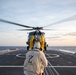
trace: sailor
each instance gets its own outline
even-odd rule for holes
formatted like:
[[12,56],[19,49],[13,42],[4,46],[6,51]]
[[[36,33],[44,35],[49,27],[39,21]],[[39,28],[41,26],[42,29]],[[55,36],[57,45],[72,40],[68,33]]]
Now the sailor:
[[43,71],[44,73],[44,69],[48,64],[48,62],[44,53],[42,52],[44,51],[40,51],[40,43],[39,42],[34,44],[34,49],[33,50],[29,50],[26,54],[26,58],[24,62],[24,74],[27,75],[42,75]]

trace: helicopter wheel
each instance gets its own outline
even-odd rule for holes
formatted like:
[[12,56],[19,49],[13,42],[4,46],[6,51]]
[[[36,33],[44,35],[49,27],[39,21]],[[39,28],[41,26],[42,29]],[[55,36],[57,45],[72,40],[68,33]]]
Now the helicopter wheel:
[[44,48],[46,52],[46,45]]
[[29,46],[27,46],[27,50],[29,50]]

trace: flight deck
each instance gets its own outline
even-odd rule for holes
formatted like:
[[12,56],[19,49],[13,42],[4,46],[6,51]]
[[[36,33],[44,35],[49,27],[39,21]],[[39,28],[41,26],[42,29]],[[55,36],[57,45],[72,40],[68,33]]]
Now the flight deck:
[[[45,54],[48,60],[48,67],[46,67],[44,71],[44,75],[76,75],[76,56],[64,53],[58,51],[48,50],[44,52],[46,53]],[[18,50],[14,52],[11,52],[0,55],[0,75],[24,75],[23,71],[23,67],[24,61],[26,58],[25,56],[27,51],[25,50]]]

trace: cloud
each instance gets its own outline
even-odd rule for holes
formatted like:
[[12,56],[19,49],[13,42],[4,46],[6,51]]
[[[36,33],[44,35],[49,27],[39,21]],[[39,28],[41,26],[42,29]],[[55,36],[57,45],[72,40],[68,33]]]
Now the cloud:
[[76,36],[76,32],[72,32],[70,33],[64,34],[64,36]]
[[63,19],[59,21],[53,23],[49,25],[43,26],[46,27],[57,24],[62,23],[69,21],[76,20],[76,15],[73,15],[73,16]]
[[[18,23],[27,25],[32,26],[43,26],[51,24],[58,24],[58,25],[54,27],[56,28],[58,27],[59,29],[64,28],[62,27],[60,28],[59,23],[61,23],[69,21],[76,20],[76,15],[72,16],[73,17],[65,18],[66,17],[67,17],[71,15],[76,14],[76,0],[0,0],[0,18],[11,21],[16,22]],[[14,39],[17,39],[17,43],[19,40],[18,38],[20,37],[21,38],[21,36],[24,36],[21,34],[27,33],[25,32],[23,33],[24,32],[19,33],[15,30],[18,29],[22,28],[21,27],[15,26],[8,24],[0,23],[0,25],[4,25],[2,26],[0,26],[0,31],[5,33],[1,33],[0,34],[1,38],[2,36],[1,40],[2,39],[4,38],[5,40],[5,35],[6,36],[8,40],[8,35],[10,40],[7,41],[6,39],[7,42],[11,40],[12,38],[14,42]],[[60,36],[52,36],[51,37],[47,37],[50,41],[50,39],[52,40],[56,40],[54,41],[62,39],[64,40],[65,39]],[[65,25],[64,23],[63,25],[67,30],[70,26],[70,23],[69,23]],[[75,36],[75,33],[67,33],[69,34],[65,34],[68,36]],[[11,35],[13,32],[14,30],[16,34]],[[71,27],[70,30],[72,30],[74,28],[76,27],[71,28],[73,27]],[[18,36],[19,36],[19,37],[14,37],[15,35]],[[49,27],[48,29],[52,28],[53,27]],[[8,33],[6,35],[5,31],[6,32]],[[71,23],[74,25],[76,24]],[[9,31],[10,34],[8,34]],[[24,39],[23,41],[25,41]]]
[[59,36],[52,36],[50,37],[46,37],[46,39],[50,41],[50,40],[53,41],[57,41],[55,40],[59,41],[57,40],[63,40],[65,39]]

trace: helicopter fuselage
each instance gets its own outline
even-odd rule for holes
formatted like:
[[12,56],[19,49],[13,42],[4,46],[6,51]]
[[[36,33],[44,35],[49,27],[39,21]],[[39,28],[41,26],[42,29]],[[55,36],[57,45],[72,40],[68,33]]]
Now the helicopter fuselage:
[[[27,50],[31,48],[30,47],[33,47],[30,49],[34,49],[33,48],[34,43],[39,42],[40,42],[42,51],[44,49],[46,49],[46,44],[45,37],[45,33],[40,31],[32,31],[34,32],[30,32],[28,36],[28,41],[26,42],[28,46],[27,49]],[[32,41],[29,40],[33,39],[32,40]],[[33,46],[31,46],[31,45],[32,45]]]

